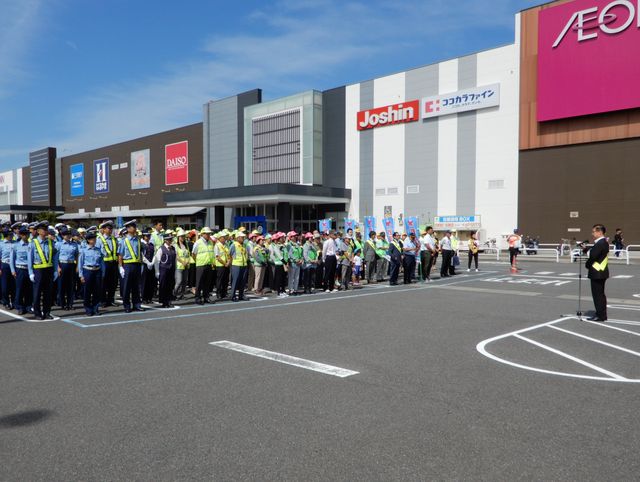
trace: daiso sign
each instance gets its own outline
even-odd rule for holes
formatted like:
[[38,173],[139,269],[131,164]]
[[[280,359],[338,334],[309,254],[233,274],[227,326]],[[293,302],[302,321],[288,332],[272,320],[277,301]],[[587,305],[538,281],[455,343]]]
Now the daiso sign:
[[167,186],[172,185],[185,184],[189,182],[188,140],[176,143],[165,146],[165,183]]
[[358,112],[357,117],[357,129],[361,131],[394,124],[411,122],[419,120],[420,103],[418,99],[406,102],[383,107],[366,110]]
[[538,61],[538,89],[537,118],[539,122],[640,107],[640,90],[638,86],[640,79],[640,0],[576,0],[568,3],[544,9],[539,12]]

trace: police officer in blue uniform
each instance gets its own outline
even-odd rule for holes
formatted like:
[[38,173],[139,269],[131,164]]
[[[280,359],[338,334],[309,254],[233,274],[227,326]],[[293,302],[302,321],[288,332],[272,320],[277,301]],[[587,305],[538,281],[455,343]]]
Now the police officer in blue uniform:
[[102,249],[96,245],[97,234],[92,231],[87,233],[86,238],[87,245],[80,250],[78,262],[78,270],[80,279],[84,286],[84,305],[85,311],[88,316],[100,316],[99,309],[102,297],[102,289],[105,266]]
[[33,303],[34,313],[36,317],[42,320],[52,320],[51,311],[53,288],[54,283],[58,276],[57,269],[57,257],[55,245],[51,239],[47,237],[48,231],[48,222],[42,222],[36,225],[37,236],[32,240],[29,252],[28,263],[29,276],[33,284]]
[[124,224],[127,230],[126,236],[122,239],[118,249],[119,271],[121,275],[123,304],[126,313],[131,313],[133,304],[133,311],[146,311],[141,305],[140,287],[141,283],[142,262],[141,259],[141,242],[137,235],[137,225],[135,219]]
[[11,254],[10,263],[11,273],[15,280],[16,287],[14,303],[14,306],[18,311],[21,316],[32,311],[32,298],[33,288],[29,276],[29,271],[28,267],[29,259],[29,253],[31,246],[29,239],[29,230],[27,226],[22,226],[19,230],[19,239],[15,244]]
[[56,247],[58,255],[58,287],[57,302],[60,307],[67,310],[72,310],[75,296],[74,290],[76,269],[79,252],[79,247],[77,243],[71,239],[72,235],[65,225],[59,231],[62,240],[56,243]]
[[11,229],[14,234],[14,241],[16,241],[16,242],[20,239],[19,236],[19,231],[23,224],[24,223],[18,222],[17,222],[12,225],[11,224]]
[[101,250],[105,265],[102,295],[102,307],[115,306],[115,295],[118,284],[118,244],[116,239],[113,235],[114,223],[111,221],[106,221],[99,225],[99,229],[101,232],[97,234],[96,246]]
[[13,309],[13,301],[15,297],[15,281],[12,275],[10,265],[10,259],[14,246],[13,233],[7,226],[2,233],[4,238],[0,243],[0,257],[1,261],[0,270],[0,285],[2,293],[2,303],[6,309]]
[[32,240],[36,237],[37,237],[36,226],[40,223],[36,222],[31,222],[33,223],[29,223],[28,227],[30,234],[29,239]]

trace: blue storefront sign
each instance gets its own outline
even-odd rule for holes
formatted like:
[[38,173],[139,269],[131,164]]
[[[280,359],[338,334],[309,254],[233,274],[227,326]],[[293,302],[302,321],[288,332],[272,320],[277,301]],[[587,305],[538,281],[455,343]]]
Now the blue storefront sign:
[[104,159],[95,160],[93,161],[94,181],[94,193],[98,194],[103,193],[109,193],[109,158],[102,158]]
[[70,166],[70,190],[71,196],[84,196],[84,164],[75,164]]
[[437,230],[449,229],[470,230],[476,230],[481,228],[481,215],[474,215],[472,216],[436,216],[434,219],[434,228]]

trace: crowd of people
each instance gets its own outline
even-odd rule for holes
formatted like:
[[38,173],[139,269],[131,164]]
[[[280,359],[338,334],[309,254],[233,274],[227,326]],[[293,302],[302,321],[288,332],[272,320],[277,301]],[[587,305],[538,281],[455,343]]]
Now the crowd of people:
[[[223,229],[215,232],[207,226],[199,230],[165,229],[162,222],[139,229],[135,220],[130,220],[119,231],[111,220],[96,226],[74,229],[63,224],[50,225],[46,222],[2,224],[0,283],[2,303],[6,309],[15,310],[21,315],[32,313],[39,319],[52,319],[51,310],[56,305],[63,310],[72,310],[76,300],[81,300],[87,316],[100,316],[100,309],[122,303],[125,312],[144,311],[144,306],[157,299],[162,308],[173,308],[175,300],[182,300],[191,292],[197,305],[211,304],[227,299],[236,302],[245,300],[248,292],[261,296],[271,293],[281,298],[320,291],[331,292],[350,289],[363,283],[388,282],[392,285],[430,281],[440,257],[440,277],[454,276],[460,264],[458,239],[455,232],[448,231],[439,239],[430,226],[419,233],[393,233],[390,240],[384,231],[365,233],[357,230],[300,233],[296,231],[265,233],[240,227],[236,230]],[[473,234],[468,244],[468,271],[478,268],[479,241]]]

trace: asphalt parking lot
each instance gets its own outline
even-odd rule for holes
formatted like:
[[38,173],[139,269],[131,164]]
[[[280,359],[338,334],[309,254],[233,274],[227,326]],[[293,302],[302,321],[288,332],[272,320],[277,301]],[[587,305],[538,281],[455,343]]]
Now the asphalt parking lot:
[[[59,480],[532,480],[636,480],[640,469],[640,419],[637,405],[640,393],[640,267],[611,263],[612,278],[607,285],[610,321],[604,325],[577,320],[578,266],[523,258],[520,272],[512,276],[507,264],[483,260],[481,270],[428,284],[392,287],[377,285],[348,292],[219,304],[207,307],[184,304],[173,310],[154,309],[130,315],[115,309],[98,318],[86,318],[80,311],[58,313],[60,320],[36,324],[0,314],[0,361],[2,368],[0,410],[0,479],[12,481]],[[592,309],[587,283],[583,284],[583,308]]]

